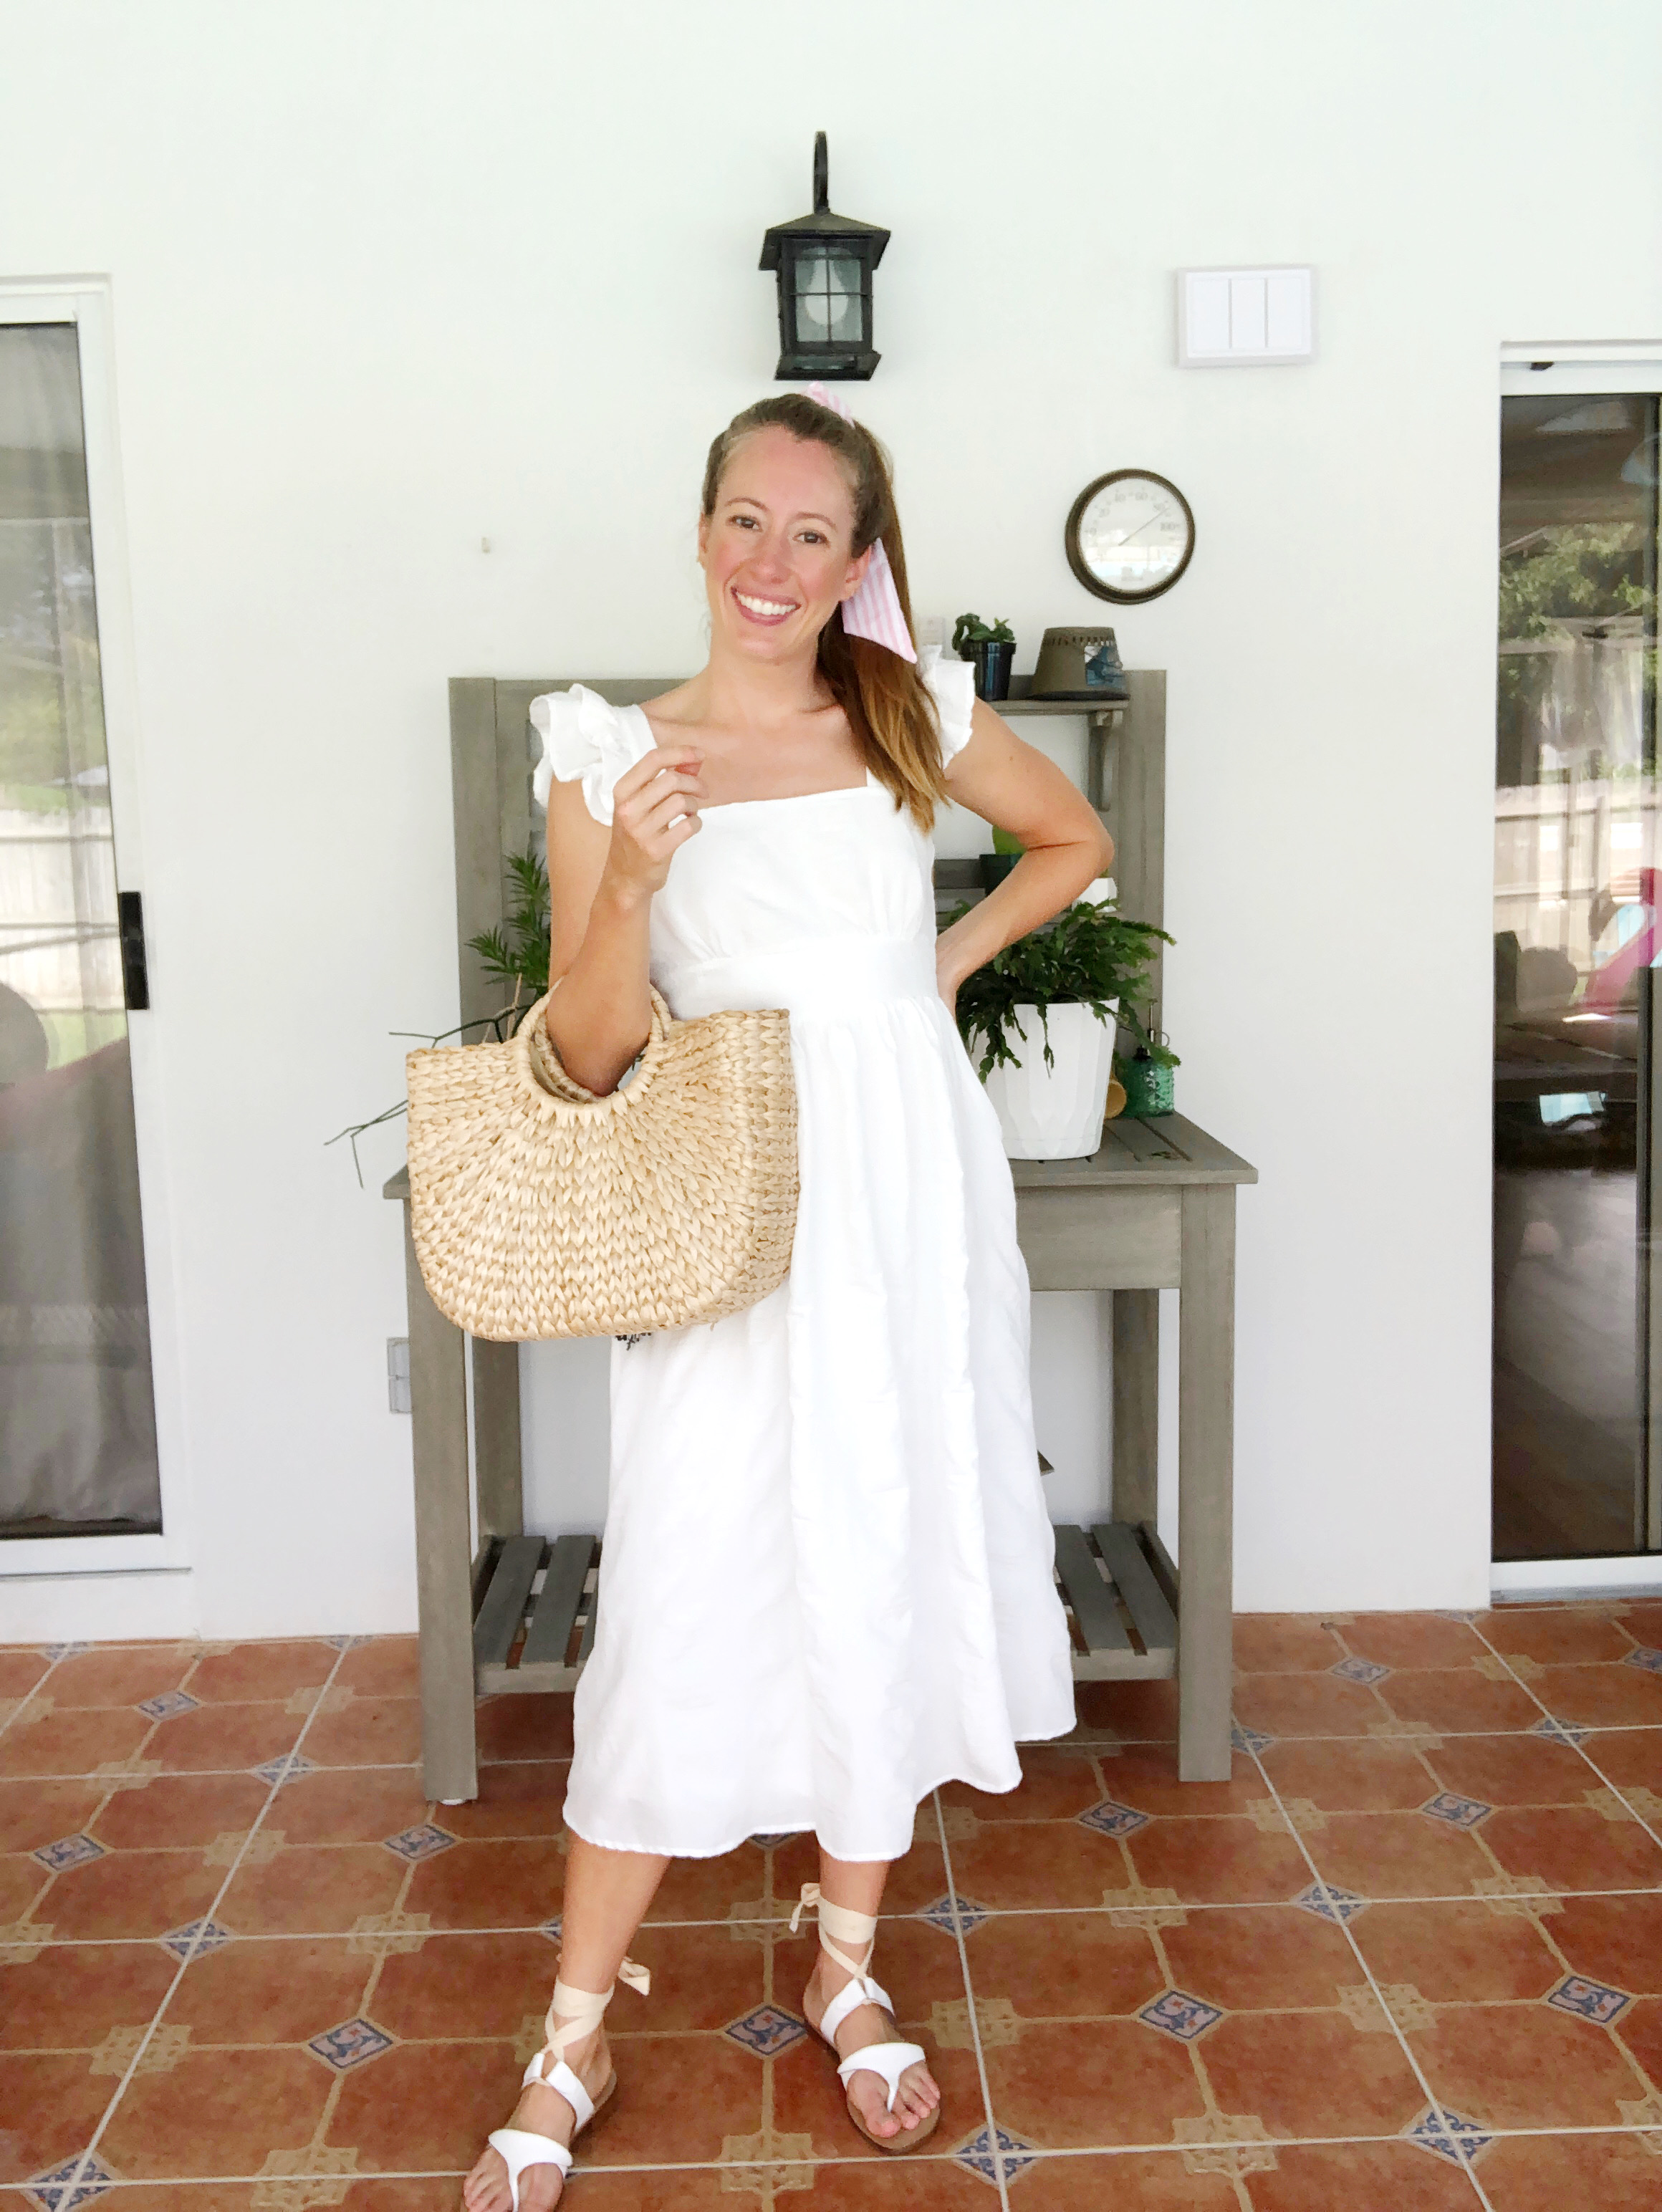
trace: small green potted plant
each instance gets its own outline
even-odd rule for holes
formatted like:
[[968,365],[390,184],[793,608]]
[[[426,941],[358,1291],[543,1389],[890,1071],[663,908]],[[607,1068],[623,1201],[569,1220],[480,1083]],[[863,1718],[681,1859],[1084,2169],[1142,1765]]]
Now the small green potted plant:
[[[1111,884],[1103,880],[1052,921],[1008,947],[965,980],[957,997],[958,1025],[999,1117],[1008,1156],[1023,1158],[1087,1158],[1100,1147],[1119,1011],[1141,995],[1159,944],[1173,942],[1165,932],[1119,915]],[[1132,1013],[1128,1024],[1140,1038],[1142,1027]]]
[[1174,1109],[1174,1069],[1181,1063],[1163,1031],[1153,1025],[1156,1010],[1151,1006],[1148,1025],[1139,1019],[1133,1010],[1128,1013],[1127,1024],[1139,1041],[1130,1058],[1120,1058],[1115,1070],[1127,1096],[1123,1111],[1127,1118],[1145,1119],[1171,1114]]
[[989,625],[972,612],[958,617],[952,640],[953,649],[959,658],[973,663],[976,695],[989,701],[1008,699],[1015,644],[1014,635],[1008,622],[1001,617]]

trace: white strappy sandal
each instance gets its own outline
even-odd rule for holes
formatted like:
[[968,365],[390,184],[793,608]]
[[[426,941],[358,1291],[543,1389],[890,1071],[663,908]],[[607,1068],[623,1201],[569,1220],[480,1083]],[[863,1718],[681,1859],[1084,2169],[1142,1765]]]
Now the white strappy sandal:
[[[822,1897],[818,1883],[804,1884],[788,1926],[794,1934],[805,1908],[817,1907],[819,1945],[852,1978],[828,2004],[816,2032],[839,2057],[838,2075],[846,2089],[856,2072],[871,2071],[885,2081],[887,2090],[886,2110],[892,2113],[903,2074],[912,2066],[928,2061],[923,2048],[910,2042],[886,2041],[864,2045],[843,2059],[837,2053],[836,2032],[852,2011],[865,2004],[874,2004],[894,2017],[893,2001],[868,1974],[878,1924],[876,1917],[839,1906]],[[916,2126],[886,2138],[874,2133],[851,2104],[849,2115],[864,2138],[882,2152],[897,2153],[912,2150],[934,2133],[941,2116],[940,2105]],[[839,1946],[847,1942],[859,1955],[852,1957]]]
[[[570,2105],[575,2116],[573,2142],[616,2092],[618,2078],[614,2069],[598,2096],[593,2099],[563,2057],[565,2049],[587,2039],[600,2026],[616,1985],[601,1995],[581,1990],[557,1979],[547,2017],[547,2042],[525,2069],[521,2088],[539,2084],[552,2089]],[[563,2180],[574,2165],[572,2150],[550,2136],[508,2126],[490,2132],[486,2142],[500,2154],[507,2167],[512,2212],[519,2212],[519,2182],[527,2168],[541,2164],[557,2165]],[[650,1991],[650,1972],[625,1958],[617,1978],[644,1996]],[[565,2023],[557,2028],[553,2025],[557,2015]]]

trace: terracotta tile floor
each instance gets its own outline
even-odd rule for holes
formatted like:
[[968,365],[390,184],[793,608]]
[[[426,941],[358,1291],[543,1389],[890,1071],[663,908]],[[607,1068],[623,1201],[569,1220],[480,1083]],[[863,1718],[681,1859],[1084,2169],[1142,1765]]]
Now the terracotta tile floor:
[[[622,1990],[612,2013],[623,2090],[588,2139],[571,2197],[580,2212],[666,2212],[811,2193],[823,2208],[1191,2208],[1294,2212],[1662,2206],[1662,1604],[1609,1602],[1470,1616],[1245,1617],[1238,1624],[1237,1756],[1227,1784],[1179,1785],[1170,1684],[1084,1686],[1073,1737],[1026,1753],[1022,1788],[1003,1798],[953,1785],[920,1808],[914,1847],[892,1879],[878,1968],[944,2085],[947,2117],[928,2156],[885,2161],[845,2124],[831,2063],[799,2019],[811,1942],[783,1922],[814,1857],[807,1838],[767,1838],[673,1869],[635,1948],[656,1977],[648,2002]],[[482,1796],[471,1806],[434,1807],[421,1796],[413,1640],[336,1638],[267,1644],[0,1650],[0,2212],[64,2212],[102,2200],[122,2212],[433,2212],[453,2206],[482,2135],[507,2115],[552,1980],[565,1850],[559,1814],[571,1738],[569,1698],[502,1698],[481,1711]]]

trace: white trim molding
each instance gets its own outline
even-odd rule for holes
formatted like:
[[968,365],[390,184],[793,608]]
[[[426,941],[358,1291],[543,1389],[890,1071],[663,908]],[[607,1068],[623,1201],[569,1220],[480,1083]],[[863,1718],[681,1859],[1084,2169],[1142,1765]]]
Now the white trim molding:
[[1662,1594],[1662,1555],[1639,1554],[1622,1557],[1494,1562],[1490,1572],[1491,1595],[1497,1599],[1570,1599],[1602,1595],[1652,1595]]
[[200,1633],[198,1597],[192,1573],[186,1568],[139,1570],[113,1568],[91,1572],[17,1574],[0,1583],[0,1614],[6,1642],[46,1644],[195,1639]]

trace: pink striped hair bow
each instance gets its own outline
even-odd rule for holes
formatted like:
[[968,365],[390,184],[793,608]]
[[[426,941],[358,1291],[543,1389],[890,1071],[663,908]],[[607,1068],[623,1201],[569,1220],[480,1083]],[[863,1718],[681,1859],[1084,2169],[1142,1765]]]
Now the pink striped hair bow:
[[[886,551],[880,538],[873,545],[864,580],[853,596],[842,603],[842,621],[845,634],[874,641],[906,660],[916,663],[917,656],[901,606]],[[821,382],[814,381],[807,386],[807,397],[847,422],[853,422],[852,411],[839,394],[834,394]]]

